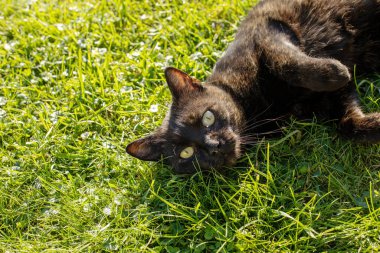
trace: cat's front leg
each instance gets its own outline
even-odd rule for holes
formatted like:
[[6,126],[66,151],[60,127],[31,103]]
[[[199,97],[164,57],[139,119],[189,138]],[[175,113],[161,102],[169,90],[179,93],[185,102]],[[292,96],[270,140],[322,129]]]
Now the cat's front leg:
[[356,96],[351,95],[347,100],[346,106],[346,110],[345,114],[340,121],[339,127],[342,134],[346,137],[362,143],[370,143],[374,144],[376,143],[380,143],[380,113],[376,113],[364,114],[361,109],[358,102]]
[[296,37],[290,28],[281,24],[281,29],[275,29],[274,26],[263,32],[265,35],[258,37],[257,42],[262,52],[263,61],[273,75],[278,76],[289,84],[290,86],[301,87],[317,92],[329,92],[336,91],[348,85],[351,80],[351,75],[348,68],[338,60],[329,58],[311,56],[303,51],[296,40],[291,38]]

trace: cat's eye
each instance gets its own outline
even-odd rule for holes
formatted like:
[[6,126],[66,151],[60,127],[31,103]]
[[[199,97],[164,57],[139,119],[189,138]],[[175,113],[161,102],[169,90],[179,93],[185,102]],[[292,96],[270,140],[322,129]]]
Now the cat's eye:
[[180,156],[183,159],[187,159],[193,156],[194,152],[194,148],[192,147],[187,147],[181,151]]
[[210,111],[206,111],[203,115],[202,120],[202,124],[206,127],[208,127],[214,124],[215,120],[215,114]]

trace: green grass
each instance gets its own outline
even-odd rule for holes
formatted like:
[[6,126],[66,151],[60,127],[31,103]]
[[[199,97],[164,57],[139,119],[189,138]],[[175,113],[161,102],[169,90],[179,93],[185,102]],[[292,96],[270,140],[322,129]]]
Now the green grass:
[[[171,99],[163,78],[164,66],[175,66],[203,80],[233,38],[239,23],[253,3],[247,0],[149,1],[130,0],[98,1],[28,1],[0,0],[0,252],[253,252],[323,252],[372,252],[380,250],[380,145],[362,146],[340,139],[334,126],[317,123],[290,122],[284,138],[259,143],[244,158],[245,162],[220,174],[203,175],[199,173],[191,177],[178,177],[161,164],[142,162],[126,155],[124,150],[127,143],[146,134],[160,124]],[[365,111],[380,111],[380,76],[360,81],[358,85]]]

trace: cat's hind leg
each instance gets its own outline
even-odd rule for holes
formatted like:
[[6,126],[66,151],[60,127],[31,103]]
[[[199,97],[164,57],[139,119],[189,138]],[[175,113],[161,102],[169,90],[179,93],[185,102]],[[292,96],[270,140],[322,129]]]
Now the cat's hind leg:
[[346,138],[352,139],[357,142],[364,143],[370,143],[374,144],[376,143],[380,143],[380,113],[376,113],[364,114],[361,109],[357,100],[356,96],[350,96],[346,105],[345,113],[341,120],[339,125],[340,131]]

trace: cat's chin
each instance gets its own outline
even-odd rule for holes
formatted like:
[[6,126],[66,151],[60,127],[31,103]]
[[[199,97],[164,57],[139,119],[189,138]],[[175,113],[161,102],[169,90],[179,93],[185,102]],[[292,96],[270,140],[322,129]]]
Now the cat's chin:
[[213,170],[220,171],[228,167],[231,167],[235,165],[240,157],[240,141],[236,139],[235,139],[229,150],[227,152],[221,153],[216,156],[211,158],[208,162],[201,164],[200,165],[201,170]]

